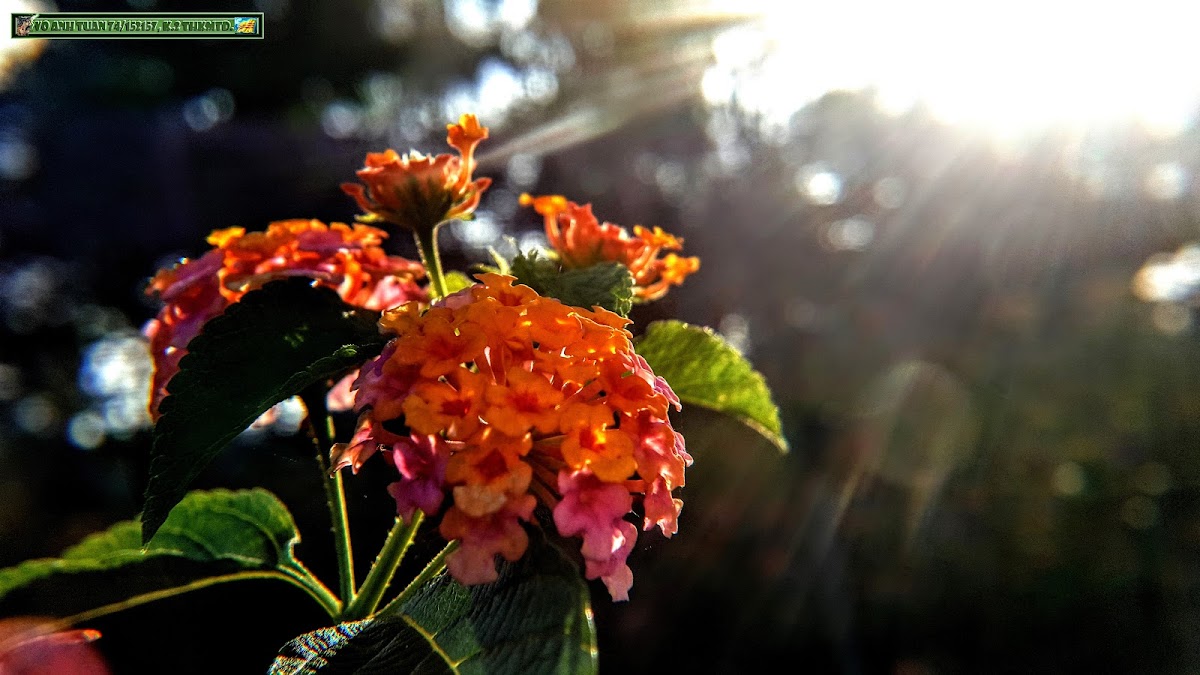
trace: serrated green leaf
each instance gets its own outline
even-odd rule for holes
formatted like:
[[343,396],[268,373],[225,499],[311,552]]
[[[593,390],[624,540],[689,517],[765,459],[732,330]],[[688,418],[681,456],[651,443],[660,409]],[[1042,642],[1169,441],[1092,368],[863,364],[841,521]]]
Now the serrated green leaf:
[[297,278],[271,283],[249,294],[206,324],[201,334],[192,340],[160,408],[162,415],[156,424],[142,524],[144,541],[150,539],[200,471],[233,438],[270,407],[322,379],[334,377],[378,354],[387,340],[376,329],[377,313],[346,306],[332,290],[312,287],[310,279]]
[[747,360],[711,330],[672,320],[652,323],[635,345],[636,351],[649,363],[655,374],[664,378],[682,402],[707,408],[730,415],[753,429],[785,452],[788,446],[782,434],[778,410],[764,379]]
[[444,278],[447,294],[451,294],[469,287],[475,283],[473,279],[464,273],[456,271],[451,271],[444,274]]
[[542,255],[535,249],[528,252],[519,252],[508,265],[508,273],[518,278],[519,281],[537,290],[546,285],[561,272],[561,265],[556,258],[548,258]]
[[103,532],[91,535],[55,559],[32,560],[0,571],[0,614],[34,613],[68,617],[114,604],[130,606],[222,582],[272,577],[300,587],[327,606],[332,596],[292,554],[300,536],[289,511],[273,494],[261,489],[240,491],[219,490],[190,492],[173,510],[154,538],[143,548],[140,523],[134,520],[119,522]]
[[629,269],[620,263],[614,262],[599,263],[585,268],[564,269],[557,260],[539,256],[536,251],[519,254],[512,260],[510,273],[521,283],[528,285],[542,295],[555,298],[568,305],[587,308],[597,305],[626,317],[632,309],[633,299],[633,279]]
[[334,675],[359,672],[520,674],[555,673],[578,675],[597,673],[596,638],[587,588],[577,567],[535,530],[530,531],[530,549],[517,563],[501,563],[499,580],[491,584],[464,587],[445,574],[436,578],[419,591],[394,614],[383,614],[368,620],[344,624],[301,636],[286,644],[270,673],[281,675],[306,674]]

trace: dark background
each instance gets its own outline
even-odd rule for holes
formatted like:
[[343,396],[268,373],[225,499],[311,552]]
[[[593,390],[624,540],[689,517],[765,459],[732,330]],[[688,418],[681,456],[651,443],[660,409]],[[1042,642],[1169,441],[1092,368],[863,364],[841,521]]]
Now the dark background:
[[[1132,122],[1096,131],[1048,130],[1016,149],[941,121],[920,106],[900,115],[880,111],[869,92],[831,92],[797,110],[782,128],[769,128],[735,102],[717,105],[700,96],[711,37],[736,21],[675,5],[672,22],[634,2],[543,0],[530,18],[513,1],[246,2],[58,2],[63,11],[265,11],[267,39],[260,41],[55,41],[28,63],[9,64],[0,115],[0,565],[49,555],[139,510],[150,436],[140,413],[146,377],[136,332],[157,308],[142,292],[155,268],[201,253],[209,230],[296,217],[348,222],[356,210],[339,189],[371,150],[443,151],[443,124],[473,109],[492,130],[480,172],[495,179],[476,224],[454,226],[445,240],[449,267],[481,262],[499,234],[534,243],[540,221],[515,205],[519,192],[563,193],[616,223],[658,225],[683,237],[703,269],[664,300],[635,310],[639,323],[668,316],[715,327],[743,349],[774,388],[793,451],[785,457],[734,424],[690,410],[677,421],[695,458],[675,539],[645,533],[631,559],[636,578],[629,603],[614,604],[593,584],[603,672],[740,672],[767,662],[778,669],[852,673],[1059,672],[1194,672],[1200,668],[1200,354],[1192,329],[1191,281],[1163,303],[1139,301],[1131,284],[1150,255],[1171,252],[1197,236],[1197,128],[1164,138]],[[322,621],[302,596],[270,586],[206,591],[100,620],[101,647],[118,672],[263,671],[282,641]],[[305,537],[298,553],[325,580],[335,576],[319,483],[306,438],[279,427],[239,438],[203,476],[197,487],[264,485],[290,505]],[[392,516],[381,462],[348,482],[359,563],[368,563]],[[805,196],[796,183],[824,170],[841,182],[834,198]],[[1184,177],[1168,195],[1144,187],[1166,161]],[[1103,185],[1075,170],[1082,158],[1102,169]],[[397,237],[392,250],[415,258],[412,242]]]

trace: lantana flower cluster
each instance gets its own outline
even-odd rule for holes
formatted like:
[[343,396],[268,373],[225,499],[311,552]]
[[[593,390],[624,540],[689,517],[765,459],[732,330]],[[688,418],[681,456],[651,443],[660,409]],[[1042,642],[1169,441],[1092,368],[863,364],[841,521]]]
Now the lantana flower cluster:
[[159,296],[165,303],[156,318],[147,323],[143,331],[149,340],[155,368],[150,409],[156,419],[169,379],[178,371],[180,359],[186,354],[186,345],[199,333],[205,323],[252,290],[274,280],[292,276],[312,277],[317,284],[335,290],[346,303],[367,309],[382,310],[413,300],[427,300],[427,292],[416,283],[425,273],[422,264],[386,253],[381,246],[388,233],[373,227],[297,219],[271,223],[265,232],[248,232],[239,227],[214,231],[206,240],[214,248],[196,260],[185,260],[172,268],[160,271],[150,282],[146,293]]
[[[352,440],[331,448],[334,471],[350,466],[356,472],[371,455],[381,453],[401,477],[388,487],[402,520],[443,512],[439,532],[459,545],[446,561],[450,573],[464,585],[495,581],[497,556],[515,562],[529,546],[525,529],[539,503],[548,508],[560,535],[580,538],[586,577],[602,580],[615,600],[626,600],[634,578],[627,562],[639,529],[627,519],[639,504],[643,530],[658,528],[666,536],[674,535],[683,501],[673,495],[692,460],[668,418],[668,407],[681,405],[672,390],[633,349],[627,319],[604,309],[568,306],[498,273],[478,274],[479,283],[433,303],[417,282],[426,274],[425,266],[382,251],[385,231],[366,226],[293,219],[271,224],[264,233],[234,228],[212,232],[208,254],[159,273],[147,289],[167,304],[145,328],[156,363],[151,410],[155,415],[188,344],[208,321],[248,292],[283,276],[304,276],[335,290],[350,305],[381,311],[380,330],[394,336],[381,354],[332,388],[329,409],[354,408],[360,417]],[[471,217],[491,179],[474,177],[476,148],[489,134],[473,115],[464,115],[448,129],[447,141],[459,154],[369,153],[355,183],[341,185],[365,212],[358,220],[411,231],[436,289],[444,288],[436,244],[437,229],[446,221]],[[547,239],[565,269],[617,262],[629,268],[639,300],[656,300],[699,268],[699,259],[677,256],[683,241],[657,228],[625,228],[597,220],[590,208],[557,195],[520,198],[544,217]]]
[[520,522],[529,521],[539,500],[552,510],[554,524],[561,535],[581,538],[586,578],[603,580],[614,600],[627,600],[633,577],[626,561],[637,537],[637,528],[626,520],[637,496],[643,507],[643,529],[659,528],[666,537],[675,533],[682,502],[671,493],[684,484],[684,470],[692,461],[668,419],[668,407],[680,403],[668,385],[634,352],[624,318],[600,308],[572,308],[499,274],[480,274],[478,284],[425,308],[414,302],[384,313],[381,329],[397,334],[379,357],[365,365],[356,384],[359,424],[352,442],[334,446],[334,466],[356,468],[380,449],[402,478],[388,487],[403,518],[412,518],[417,508],[431,516],[450,500],[439,527],[443,537],[461,542],[446,564],[454,577],[467,585],[496,580],[496,554],[511,562],[522,556],[529,542]]
[[490,178],[474,178],[472,174],[476,166],[474,151],[477,145],[488,136],[488,129],[480,125],[475,115],[464,114],[457,124],[448,125],[447,143],[459,152],[458,156],[447,154],[428,156],[416,151],[401,155],[391,148],[381,153],[368,153],[364,167],[355,173],[364,184],[346,183],[342,185],[343,191],[354,198],[365,214],[363,220],[389,222],[414,231],[431,228],[446,220],[468,216],[478,207],[483,191],[492,183]]
[[680,285],[685,278],[699,269],[699,257],[680,257],[674,251],[682,250],[683,241],[655,226],[652,230],[636,225],[632,236],[621,226],[606,222],[600,223],[593,213],[590,204],[580,205],[560,195],[534,196],[522,193],[520,200],[521,205],[531,206],[543,217],[547,239],[565,268],[583,268],[602,262],[619,262],[627,266],[634,278],[634,295],[644,301],[659,299],[674,285]]

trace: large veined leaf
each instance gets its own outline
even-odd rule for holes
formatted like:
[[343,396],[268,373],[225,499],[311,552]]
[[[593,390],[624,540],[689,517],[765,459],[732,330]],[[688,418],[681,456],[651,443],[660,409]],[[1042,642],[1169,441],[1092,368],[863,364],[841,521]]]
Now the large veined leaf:
[[312,287],[309,279],[298,278],[270,283],[251,293],[206,324],[202,333],[192,340],[160,408],[162,415],[156,424],[142,526],[144,541],[150,539],[197,475],[225,445],[266,410],[320,380],[336,376],[379,353],[386,341],[376,329],[377,313],[349,307],[330,289]]
[[778,410],[764,379],[746,359],[711,330],[672,320],[651,323],[636,344],[636,350],[650,365],[656,374],[664,378],[683,402],[711,409],[734,417],[759,433],[782,450],[788,449],[782,433]]
[[261,489],[241,491],[192,491],[179,503],[153,539],[143,549],[140,522],[122,520],[105,531],[90,536],[57,558],[32,560],[0,571],[0,615],[20,612],[66,616],[87,617],[224,582],[255,579],[277,579],[304,589],[330,612],[337,611],[331,594],[292,554],[300,535],[288,510],[273,494]]
[[594,674],[597,670],[596,638],[587,588],[577,567],[537,532],[531,531],[529,551],[516,563],[501,563],[500,578],[492,584],[464,587],[445,574],[434,579],[395,612],[383,613],[372,619],[348,623],[300,636],[285,646],[270,672],[277,675],[337,675],[343,673],[459,673],[520,674],[557,673],[568,675]]
[[583,268],[563,269],[558,260],[539,256],[536,252],[518,254],[511,262],[511,273],[521,283],[528,285],[542,295],[555,298],[568,305],[587,308],[597,305],[626,317],[632,309],[633,299],[633,278],[628,268],[621,263],[613,262],[600,263]]

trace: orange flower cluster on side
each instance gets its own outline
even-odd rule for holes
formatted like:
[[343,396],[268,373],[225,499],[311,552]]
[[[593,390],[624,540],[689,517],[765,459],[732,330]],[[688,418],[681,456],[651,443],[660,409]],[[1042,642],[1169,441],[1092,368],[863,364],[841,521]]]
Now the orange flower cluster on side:
[[100,632],[92,629],[72,630],[57,630],[53,620],[33,617],[0,618],[0,675],[108,675],[112,672],[100,652],[93,643],[100,638]]
[[381,244],[387,233],[365,225],[327,224],[314,220],[289,220],[271,223],[266,231],[247,233],[242,227],[214,231],[207,240],[214,248],[196,260],[185,260],[171,269],[161,270],[150,282],[146,293],[160,296],[166,305],[145,327],[155,365],[150,412],[157,419],[159,403],[166,395],[166,384],[176,372],[190,340],[199,334],[204,324],[247,293],[268,282],[290,276],[306,276],[336,291],[349,304],[379,311],[411,300],[427,300],[427,293],[415,283],[425,274],[421,264],[384,253]]
[[[644,504],[644,530],[658,526],[667,537],[675,532],[682,502],[670,493],[684,484],[684,470],[691,462],[681,437],[668,422],[668,406],[680,404],[668,385],[633,351],[626,319],[598,307],[590,310],[566,306],[500,274],[480,274],[480,284],[450,296],[423,312],[415,302],[385,313],[380,328],[398,334],[378,358],[364,365],[357,383],[358,431],[350,443],[333,446],[333,465],[357,468],[380,448],[402,477],[389,487],[401,516],[409,519],[417,508],[432,516],[448,493],[452,501],[439,526],[442,536],[462,543],[447,561],[450,572],[465,585],[496,580],[495,555],[516,561],[529,544],[521,522],[529,520],[538,500],[552,509],[555,526],[563,536],[581,536],[587,578],[603,580],[615,600],[627,599],[633,576],[625,561],[637,537],[637,528],[626,519],[638,494]],[[402,417],[408,434],[395,428]]]
[[421,231],[429,229],[446,220],[463,217],[473,212],[478,205],[483,191],[492,183],[490,178],[473,179],[475,146],[488,137],[488,129],[480,125],[475,115],[463,114],[457,124],[449,124],[447,142],[460,153],[458,157],[444,153],[430,157],[414,151],[402,156],[390,149],[381,153],[368,153],[364,167],[355,173],[364,184],[344,183],[342,190],[354,198],[367,215],[365,220],[389,222],[411,230]]
[[[613,261],[626,265],[634,277],[635,295],[644,300],[653,300],[663,297],[671,285],[681,285],[686,277],[700,269],[699,257],[680,257],[672,251],[682,250],[683,241],[657,227],[651,230],[635,225],[632,237],[623,227],[610,223],[600,223],[592,212],[591,205],[579,205],[559,195],[535,196],[521,194],[521,205],[531,206],[544,217],[546,234],[550,245],[557,251],[563,265],[568,268],[586,267],[600,262]],[[670,252],[660,258],[662,251]]]

